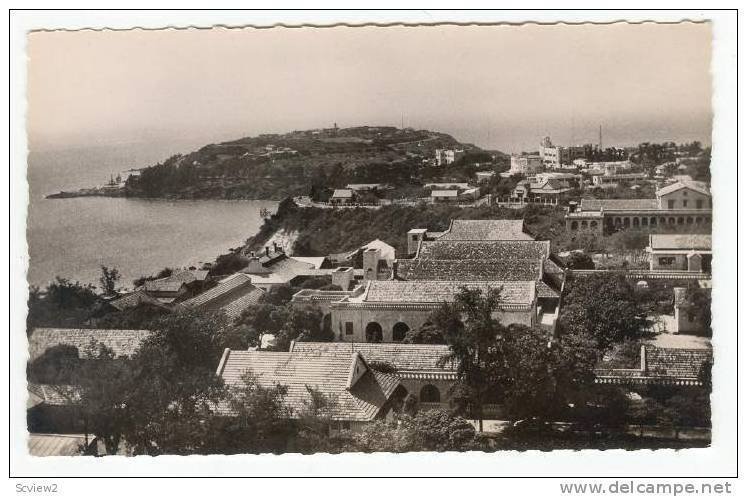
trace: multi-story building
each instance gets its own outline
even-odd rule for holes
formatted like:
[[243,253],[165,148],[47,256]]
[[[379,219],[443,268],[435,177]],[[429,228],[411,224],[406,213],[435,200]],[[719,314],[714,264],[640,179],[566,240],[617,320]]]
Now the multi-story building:
[[513,175],[517,174],[526,175],[535,174],[533,173],[541,172],[543,168],[542,158],[538,155],[522,155],[518,156],[512,155],[511,158],[509,173]]
[[573,231],[585,231],[601,233],[607,233],[622,229],[655,229],[659,226],[665,225],[681,227],[685,229],[695,226],[710,225],[712,221],[712,202],[710,190],[705,183],[692,181],[681,181],[660,189],[656,193],[656,198],[642,199],[582,199],[580,206],[572,204],[566,217],[566,229]]
[[465,151],[460,149],[435,149],[435,160],[437,166],[448,165],[452,164],[460,159],[465,155]]

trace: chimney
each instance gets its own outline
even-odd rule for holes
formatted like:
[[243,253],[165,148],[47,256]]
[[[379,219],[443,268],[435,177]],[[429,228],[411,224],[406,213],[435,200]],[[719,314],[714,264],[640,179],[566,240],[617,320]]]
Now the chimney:
[[392,261],[392,273],[391,278],[392,280],[396,280],[397,279],[398,265],[398,259],[397,261],[396,259]]
[[344,291],[348,291],[351,283],[354,277],[354,271],[352,267],[340,267],[331,272],[332,284],[340,287]]
[[265,254],[268,258],[270,255],[270,250],[269,246],[265,246]]
[[263,266],[258,257],[252,255],[249,260],[249,263],[247,267],[243,272],[250,274],[257,274],[266,273],[270,271]]
[[376,248],[368,248],[363,253],[363,262],[364,280],[374,280],[378,279],[378,268],[380,257],[380,249]]
[[279,250],[279,248],[277,242],[273,241],[273,247],[275,252],[278,252]]

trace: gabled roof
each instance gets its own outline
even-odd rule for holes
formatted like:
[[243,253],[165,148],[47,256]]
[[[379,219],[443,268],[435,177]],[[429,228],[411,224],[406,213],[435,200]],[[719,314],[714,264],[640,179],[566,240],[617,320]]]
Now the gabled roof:
[[395,258],[395,248],[387,243],[379,239],[376,239],[369,242],[358,249],[349,253],[347,257],[348,259],[351,258],[357,254],[359,250],[364,251],[371,248],[380,250],[380,257],[384,259],[391,260]]
[[166,278],[162,279],[145,281],[142,288],[149,292],[178,292],[187,282]]
[[196,308],[210,305],[212,303],[218,301],[231,295],[241,288],[246,288],[255,289],[251,284],[251,277],[243,273],[235,273],[237,274],[223,280],[216,286],[196,296],[181,303],[182,306],[189,308]]
[[703,234],[652,234],[650,237],[650,249],[657,250],[673,249],[678,250],[712,250],[712,239],[711,235]]
[[29,455],[36,457],[59,456],[77,456],[82,454],[81,448],[86,444],[86,436],[82,434],[47,434],[29,433],[28,445]]
[[151,296],[144,290],[142,288],[135,291],[109,301],[109,305],[120,311],[137,306],[141,304],[147,304],[156,306],[166,308],[158,299]]
[[402,377],[410,377],[418,375],[442,375],[455,376],[456,366],[453,362],[443,361],[449,352],[449,345],[443,345],[391,343],[325,342],[301,342],[295,341],[291,343],[290,352],[300,356],[311,357],[333,354],[349,357],[351,353],[357,352],[361,354],[369,364],[376,362],[386,363],[396,369],[395,375]]
[[466,220],[456,219],[451,221],[449,229],[438,240],[478,240],[482,241],[495,240],[534,240],[531,236],[524,232],[524,223],[523,219],[507,220]]
[[435,241],[425,241],[421,243],[417,256],[421,259],[442,259],[446,260],[469,259],[499,259],[508,260],[531,259],[543,259],[550,255],[550,241],[522,240],[505,240],[483,241],[472,240],[456,241],[444,240],[443,237]]
[[406,280],[451,280],[484,281],[498,280],[509,281],[527,281],[540,278],[541,260],[537,259],[508,260],[502,259],[465,259],[449,260],[427,259],[404,259],[398,261],[397,277]]
[[710,190],[707,184],[703,182],[683,180],[681,180],[657,190],[656,195],[659,196],[665,195],[685,188],[695,191],[704,195],[711,196]]
[[[349,387],[351,379],[351,370],[359,359],[357,354],[322,353],[312,356],[290,352],[245,351],[226,350],[217,371],[228,387],[237,387],[241,385],[243,375],[248,372],[254,375],[261,386],[270,387],[283,384],[288,390],[283,402],[291,412],[291,417],[297,417],[304,409],[310,398],[307,387],[314,388],[328,397],[332,402],[332,410],[330,414],[333,419],[355,421],[371,421],[377,416],[400,384],[399,379],[394,375],[379,372],[371,369],[364,363],[365,372]],[[230,406],[222,406],[221,411],[226,414],[230,414]]]
[[68,345],[76,347],[81,355],[92,343],[101,343],[112,350],[116,356],[129,356],[135,353],[141,342],[152,333],[148,330],[100,329],[39,328],[35,328],[28,339],[30,360],[34,360],[43,354],[49,348],[60,345]]
[[453,302],[457,294],[462,288],[479,289],[484,293],[492,289],[500,289],[500,304],[505,305],[529,305],[534,301],[535,293],[535,281],[436,281],[426,280],[408,281],[386,280],[371,280],[360,301],[367,303],[414,303],[437,304],[445,302]]

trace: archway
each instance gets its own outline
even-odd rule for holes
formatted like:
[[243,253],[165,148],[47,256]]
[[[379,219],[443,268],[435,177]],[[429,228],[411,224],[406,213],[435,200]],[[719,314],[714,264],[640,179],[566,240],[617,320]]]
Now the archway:
[[392,341],[398,342],[402,341],[409,330],[408,325],[402,322],[398,322],[393,326],[392,335]]
[[382,328],[380,324],[376,322],[370,322],[366,327],[365,331],[366,341],[372,343],[379,343],[383,341],[383,335]]
[[573,230],[577,230],[578,228],[578,222],[576,221],[572,221],[571,224],[571,229]]
[[632,220],[633,227],[638,228],[640,224],[639,218],[638,217],[634,217]]
[[440,393],[439,389],[435,386],[430,384],[426,384],[428,385],[423,386],[420,392],[420,402],[429,403],[436,403],[440,402]]

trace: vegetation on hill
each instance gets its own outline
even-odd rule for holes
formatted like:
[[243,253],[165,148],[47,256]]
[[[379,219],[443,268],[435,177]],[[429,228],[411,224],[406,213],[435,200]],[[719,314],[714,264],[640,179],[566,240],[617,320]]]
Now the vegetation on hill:
[[[471,179],[477,163],[491,163],[501,153],[488,153],[471,144],[463,144],[446,134],[423,130],[367,126],[353,128],[300,131],[279,135],[265,135],[209,145],[186,155],[175,155],[163,162],[142,170],[140,175],[128,177],[125,188],[125,195],[142,197],[281,199],[290,195],[310,195],[317,199],[330,189],[343,187],[349,183],[390,183],[405,189],[409,186],[421,186],[422,182],[447,176],[455,180]],[[457,148],[465,150],[465,155],[453,165],[435,168],[430,162],[437,148]]]

